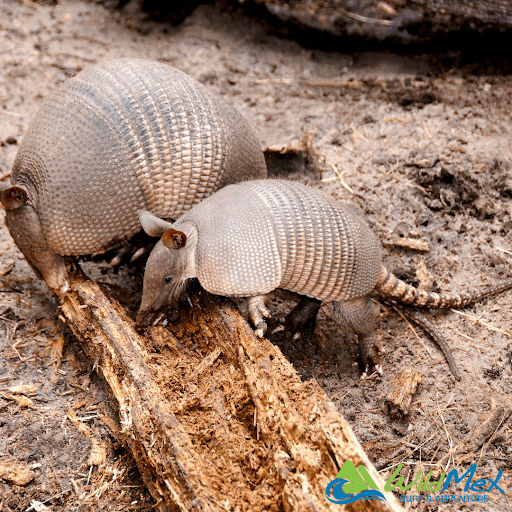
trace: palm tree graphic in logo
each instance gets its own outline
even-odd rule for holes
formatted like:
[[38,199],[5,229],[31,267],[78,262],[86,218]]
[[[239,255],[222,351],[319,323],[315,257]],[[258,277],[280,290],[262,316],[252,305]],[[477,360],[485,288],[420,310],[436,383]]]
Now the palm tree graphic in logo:
[[382,501],[386,501],[384,495],[379,490],[377,486],[365,467],[360,464],[357,469],[351,461],[347,460],[334,479],[328,485],[326,489],[325,495],[328,500],[335,504],[349,504],[358,501],[373,499],[377,499]]

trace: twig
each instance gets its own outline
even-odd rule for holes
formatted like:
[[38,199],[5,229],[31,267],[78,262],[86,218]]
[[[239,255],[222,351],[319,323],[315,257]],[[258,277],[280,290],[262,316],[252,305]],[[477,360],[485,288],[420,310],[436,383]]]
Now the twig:
[[454,309],[451,309],[452,312],[464,317],[468,318],[472,320],[476,323],[479,323],[483,325],[489,329],[493,331],[499,332],[506,335],[507,336],[512,337],[512,334],[508,332],[494,326],[478,318]]
[[304,83],[306,85],[316,87],[346,87],[359,88],[363,86],[364,82],[356,80],[305,80]]
[[395,24],[395,22],[391,20],[380,19],[376,18],[371,18],[347,11],[339,7],[338,6],[337,10],[341,15],[342,17],[346,17],[350,19],[366,23],[381,25],[391,26]]
[[422,346],[427,352],[431,358],[435,361],[435,359],[433,355],[418,334],[412,325],[408,320],[406,316],[398,309],[398,308],[394,307],[392,308],[399,314],[409,327],[410,329],[416,337]]
[[346,190],[352,194],[354,194],[354,192],[353,191],[345,181],[343,177],[343,175],[334,164],[329,164],[337,176],[341,184]]
[[19,118],[24,118],[28,115],[25,114],[21,114],[13,112],[9,112],[4,110],[0,110],[0,114],[7,116]]
[[438,345],[446,359],[449,367],[456,380],[460,380],[461,376],[449,345],[446,339],[436,327],[422,314],[417,311],[407,309],[403,309],[404,313],[409,316],[409,318],[424,329],[434,340]]
[[448,462],[445,468],[444,467],[445,471],[447,470],[449,466],[451,461],[455,462],[454,459],[454,454],[456,449],[454,449],[453,445],[453,441],[447,429],[442,412],[439,406],[439,404],[436,399],[436,411],[441,420],[443,427],[447,437],[449,447],[448,456]]
[[270,84],[291,84],[294,82],[294,78],[267,78],[265,79],[259,79],[255,80],[255,84],[259,85]]
[[499,247],[495,247],[497,250],[507,254],[511,256],[512,256],[512,252],[509,251]]
[[421,121],[421,123],[425,131],[428,138],[431,139],[432,139],[432,137],[424,121]]

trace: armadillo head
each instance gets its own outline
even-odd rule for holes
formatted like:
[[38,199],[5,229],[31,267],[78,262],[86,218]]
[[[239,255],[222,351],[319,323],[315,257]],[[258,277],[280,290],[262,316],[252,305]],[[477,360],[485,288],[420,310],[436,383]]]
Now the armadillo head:
[[22,185],[2,187],[1,196],[1,202],[6,212],[6,224],[14,240],[32,267],[41,274],[50,289],[57,294],[64,294],[69,287],[64,259],[61,255],[57,254],[50,248],[44,235],[39,217],[31,202],[29,195],[33,195],[28,186]]
[[197,240],[197,231],[191,225],[185,226],[186,234],[173,228],[173,224],[158,218],[148,212],[139,211],[139,217],[144,230],[151,236],[161,236],[161,240],[156,245],[150,255],[147,262],[144,275],[142,302],[137,315],[137,324],[147,324],[151,311],[156,311],[166,303],[175,304],[180,297],[187,280],[195,276],[195,251]]

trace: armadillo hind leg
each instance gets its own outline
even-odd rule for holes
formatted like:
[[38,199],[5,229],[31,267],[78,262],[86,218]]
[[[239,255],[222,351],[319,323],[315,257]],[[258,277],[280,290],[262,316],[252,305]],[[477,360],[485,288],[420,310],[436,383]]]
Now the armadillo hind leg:
[[282,330],[286,330],[293,338],[295,340],[302,336],[311,336],[315,331],[317,314],[322,304],[319,300],[305,296],[301,296],[299,303],[294,308],[285,318]]
[[61,255],[56,254],[49,246],[44,236],[38,216],[34,209],[27,204],[16,209],[8,210],[6,217],[6,224],[17,245],[26,257],[32,267],[38,270],[52,291],[58,294],[64,293],[68,290],[69,286],[67,278],[67,272],[64,259]]
[[270,313],[265,304],[266,299],[266,295],[257,295],[259,296],[248,297],[247,302],[249,313],[250,318],[255,328],[255,333],[257,337],[263,337],[266,332],[267,328],[266,322],[264,321],[263,317],[270,318]]
[[377,373],[382,374],[382,368],[377,337],[375,332],[377,315],[377,305],[368,297],[365,297],[347,301],[333,302],[332,307],[333,318],[342,324],[347,325],[351,328],[358,337],[359,341],[360,353],[364,369],[362,377],[366,376],[373,366]]

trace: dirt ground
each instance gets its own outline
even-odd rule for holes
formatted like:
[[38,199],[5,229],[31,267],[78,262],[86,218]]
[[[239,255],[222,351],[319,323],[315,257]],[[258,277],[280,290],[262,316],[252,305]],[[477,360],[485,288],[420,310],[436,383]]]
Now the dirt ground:
[[[143,57],[164,61],[190,74],[232,103],[250,121],[268,152],[270,170],[309,183],[338,199],[352,201],[385,245],[385,265],[406,281],[438,291],[474,290],[511,277],[512,185],[511,80],[507,63],[472,60],[461,48],[434,54],[375,52],[332,52],[286,39],[264,20],[248,18],[241,7],[228,4],[199,6],[179,27],[149,20],[132,1],[121,9],[77,1],[62,1],[55,5],[0,1],[0,177],[7,177],[26,128],[44,97],[84,67],[111,57]],[[152,510],[154,502],[143,486],[134,463],[112,435],[113,415],[108,393],[78,344],[60,324],[58,304],[25,262],[2,222],[0,251],[0,511]],[[508,314],[510,292],[460,311],[428,315],[447,338],[463,376],[457,383],[436,344],[418,328],[415,333],[394,310],[383,306],[378,332],[384,350],[383,375],[361,380],[355,343],[322,312],[312,339],[275,341],[305,380],[316,379],[350,424],[384,479],[399,460],[423,468],[449,468],[461,460],[457,448],[498,406],[507,406],[512,396],[512,331]],[[408,510],[512,510],[512,425],[506,416],[491,439],[465,462],[478,464],[482,478],[503,471],[500,486],[507,494],[492,491],[487,504],[407,505]],[[409,416],[399,421],[388,416],[382,401],[395,375],[408,366],[421,374],[423,380]],[[115,282],[88,263],[90,274],[115,288]],[[305,148],[301,156],[281,157],[280,148]],[[272,305],[277,317],[290,303],[277,296]],[[399,245],[411,239],[423,242],[423,252]]]

